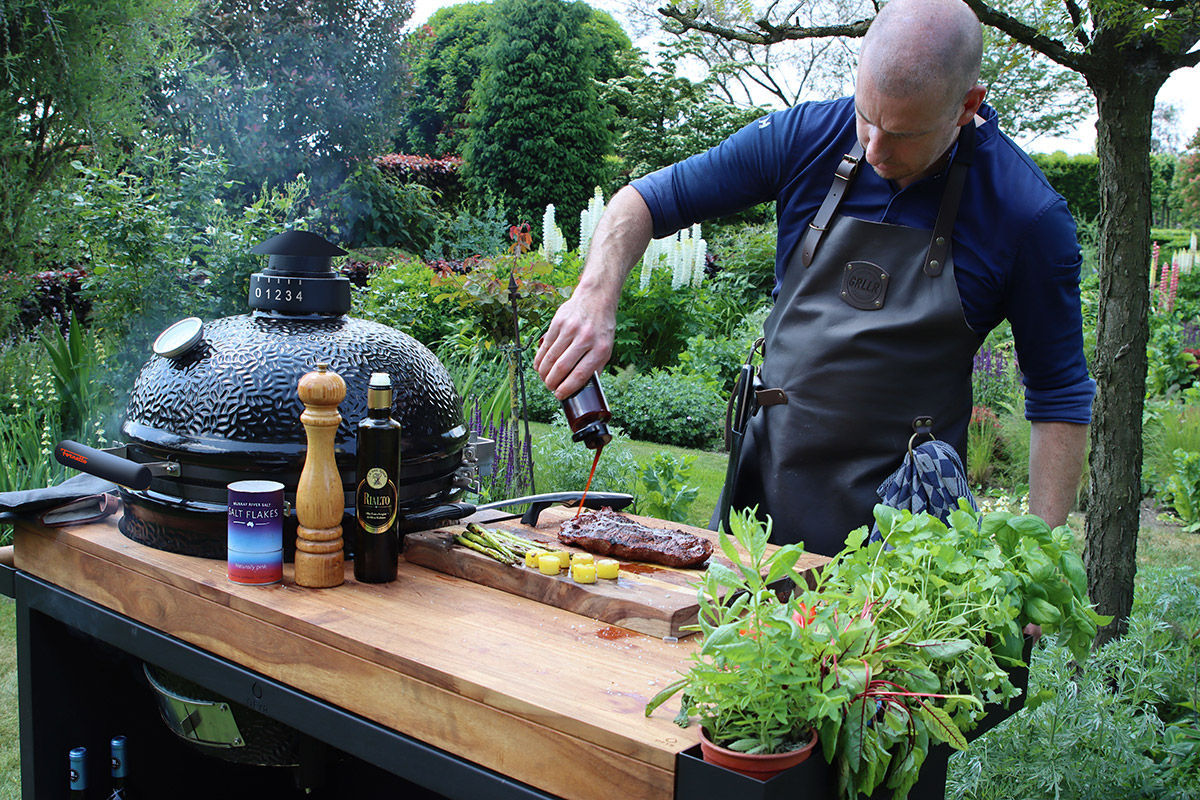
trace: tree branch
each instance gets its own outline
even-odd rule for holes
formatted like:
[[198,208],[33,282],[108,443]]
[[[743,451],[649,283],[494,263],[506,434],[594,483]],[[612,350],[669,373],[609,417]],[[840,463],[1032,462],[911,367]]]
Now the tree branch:
[[1084,29],[1084,24],[1082,12],[1075,0],[1065,0],[1065,5],[1072,22],[1076,40],[1085,48],[1090,47],[1090,39]]
[[1142,4],[1148,9],[1173,11],[1180,10],[1194,4],[1195,0],[1142,0]]
[[686,30],[694,30],[729,40],[734,40],[759,45],[773,44],[787,40],[796,40],[837,36],[862,37],[866,32],[871,20],[863,20],[846,24],[814,27],[808,28],[785,24],[778,27],[766,19],[757,20],[754,24],[758,27],[758,31],[720,25],[698,19],[694,13],[684,13],[673,5],[658,9],[660,14],[677,22]]
[[1179,57],[1177,63],[1179,68],[1186,67],[1195,67],[1200,64],[1200,50],[1197,50]]
[[1087,54],[1072,51],[1059,41],[1040,33],[1034,28],[1019,20],[993,8],[982,0],[964,0],[968,6],[972,8],[983,23],[1004,32],[1017,41],[1038,51],[1060,64],[1084,75],[1090,70],[1091,64]]

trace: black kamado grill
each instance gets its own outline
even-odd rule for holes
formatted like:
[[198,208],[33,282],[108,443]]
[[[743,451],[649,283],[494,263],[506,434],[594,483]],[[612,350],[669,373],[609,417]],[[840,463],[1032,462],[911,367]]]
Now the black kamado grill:
[[[332,258],[346,253],[313,233],[295,230],[270,239],[251,252],[270,256],[268,267],[250,278],[250,313],[205,323],[193,317],[169,327],[155,343],[155,354],[143,367],[132,390],[122,430],[125,458],[150,466],[153,477],[146,490],[120,489],[125,511],[119,528],[130,539],[162,550],[211,558],[226,558],[227,484],[244,479],[278,480],[285,485],[287,499],[293,503],[307,445],[297,388],[299,378],[322,362],[341,375],[348,387],[334,446],[348,511],[352,515],[356,443],[353,426],[366,415],[367,386],[371,372],[389,372],[396,390],[392,416],[402,424],[402,464],[399,489],[403,515],[413,516],[454,502],[478,475],[475,448],[464,423],[462,404],[447,370],[425,346],[406,334],[385,325],[350,317],[350,283],[332,270]],[[289,515],[284,547],[294,548],[296,519]]]

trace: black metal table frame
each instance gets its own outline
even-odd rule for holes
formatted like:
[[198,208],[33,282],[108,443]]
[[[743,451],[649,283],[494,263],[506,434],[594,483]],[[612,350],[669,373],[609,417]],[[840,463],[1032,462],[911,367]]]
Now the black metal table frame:
[[137,658],[174,672],[216,693],[231,698],[253,697],[255,710],[409,782],[446,797],[466,800],[483,797],[499,800],[551,800],[549,794],[352,713],[143,624],[22,571],[0,568],[0,588],[16,598],[22,797],[29,799],[64,795],[65,753],[54,733],[78,708],[62,707],[62,682],[71,669],[86,669],[86,664],[76,663],[48,633],[48,626],[65,626]]

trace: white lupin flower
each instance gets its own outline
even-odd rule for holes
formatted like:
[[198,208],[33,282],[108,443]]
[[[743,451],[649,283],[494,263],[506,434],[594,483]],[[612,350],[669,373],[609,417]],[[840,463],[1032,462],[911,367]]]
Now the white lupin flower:
[[605,210],[605,205],[600,187],[597,186],[587,208],[580,212],[580,238],[579,253],[581,258],[585,258],[592,238],[599,221]]
[[677,246],[672,253],[672,289],[677,290],[690,283],[692,241],[689,234],[681,230],[678,235]]
[[696,288],[700,287],[705,275],[705,269],[707,249],[707,242],[697,234],[697,238],[694,255],[692,278],[692,286]]
[[565,250],[565,238],[556,223],[555,216],[556,212],[554,204],[549,204],[544,214],[542,224],[542,244],[541,251],[547,260],[556,263],[560,260],[562,254]]

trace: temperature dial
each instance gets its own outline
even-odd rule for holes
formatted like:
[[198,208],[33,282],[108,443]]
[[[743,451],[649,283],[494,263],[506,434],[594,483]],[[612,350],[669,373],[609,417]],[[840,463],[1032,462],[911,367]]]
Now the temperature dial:
[[338,315],[347,313],[352,305],[349,279],[332,274],[328,276],[296,277],[278,276],[262,273],[251,275],[249,294],[249,304],[253,309],[302,314],[325,314]]

